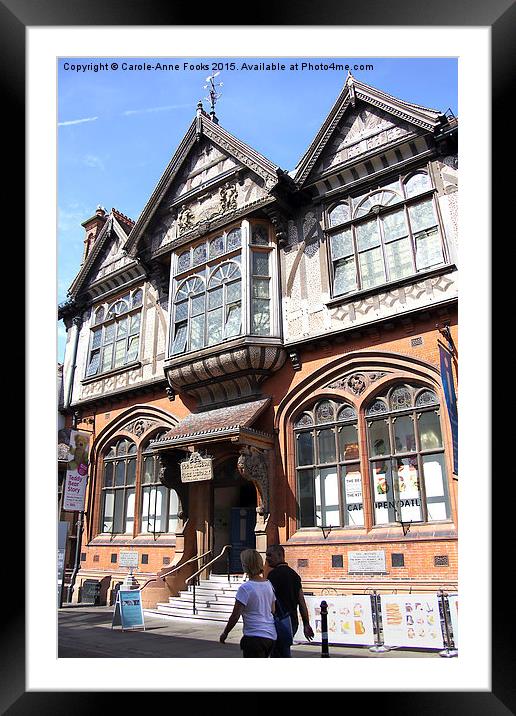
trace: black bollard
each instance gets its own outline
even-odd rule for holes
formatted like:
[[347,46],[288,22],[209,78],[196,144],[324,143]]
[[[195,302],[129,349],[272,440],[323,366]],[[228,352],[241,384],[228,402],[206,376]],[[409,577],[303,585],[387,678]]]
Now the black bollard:
[[328,630],[327,603],[327,602],[323,600],[320,605],[321,613],[321,635],[322,639],[321,646],[321,658],[329,658]]

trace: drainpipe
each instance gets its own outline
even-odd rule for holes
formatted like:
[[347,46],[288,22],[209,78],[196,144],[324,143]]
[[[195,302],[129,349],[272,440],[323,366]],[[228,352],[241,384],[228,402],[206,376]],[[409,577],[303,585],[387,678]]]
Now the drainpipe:
[[70,370],[67,382],[66,394],[63,407],[66,409],[70,407],[72,400],[74,380],[78,348],[79,337],[82,326],[82,316],[75,316],[71,324],[75,327],[75,331],[73,339],[73,357],[70,366]]

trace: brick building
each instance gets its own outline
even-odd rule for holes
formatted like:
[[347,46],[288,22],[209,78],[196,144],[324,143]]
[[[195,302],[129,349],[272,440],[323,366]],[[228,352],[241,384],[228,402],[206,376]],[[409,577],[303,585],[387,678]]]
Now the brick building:
[[[457,122],[454,117],[392,97],[349,76],[324,123],[294,170],[286,172],[226,131],[201,106],[137,221],[100,207],[85,223],[84,261],[59,312],[69,332],[64,366],[65,412],[80,427],[94,427],[89,485],[75,600],[85,579],[100,579],[105,603],[128,571],[118,566],[120,551],[138,551],[140,584],[175,566],[186,565],[164,581],[151,583],[143,592],[148,606],[181,589],[202,553],[216,558],[229,543],[230,570],[238,572],[241,548],[281,542],[309,592],[410,589],[414,591],[457,588],[457,471],[449,409],[457,371]],[[226,554],[210,568],[216,572],[226,569]]]

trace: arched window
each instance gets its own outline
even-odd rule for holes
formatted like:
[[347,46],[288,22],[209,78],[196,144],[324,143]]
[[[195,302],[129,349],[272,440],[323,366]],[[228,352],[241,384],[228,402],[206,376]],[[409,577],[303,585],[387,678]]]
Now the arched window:
[[387,524],[397,522],[430,522],[449,519],[450,513],[440,415],[439,401],[434,391],[408,384],[398,384],[373,400],[366,410],[367,437],[373,501],[373,516],[375,524]]
[[241,331],[242,318],[241,305],[242,297],[241,274],[240,266],[235,262],[228,262],[221,265],[212,272],[208,284],[207,329],[208,345],[214,345],[225,339],[239,335]]
[[399,179],[352,200],[354,217],[346,216],[346,203],[341,203],[329,210],[328,219],[329,242],[333,276],[333,296],[340,296],[367,289],[408,277],[442,264],[445,260],[443,242],[437,216],[437,206],[431,192],[433,188],[428,173],[424,171],[417,171],[403,181]]
[[105,533],[120,534],[133,534],[135,511],[136,457],[137,449],[135,444],[126,438],[122,438],[111,444],[104,456],[103,463],[102,488],[102,506],[101,531]]
[[310,409],[298,415],[294,422],[294,435],[296,443],[296,460],[299,527],[321,526],[338,526],[355,527],[364,525],[362,482],[360,470],[357,415],[355,409],[346,403],[324,399],[318,402]]
[[174,325],[172,349],[172,354],[179,354],[187,350],[195,350],[204,346],[205,283],[201,276],[192,276],[181,283],[176,292],[174,303]]
[[86,373],[86,378],[118,368],[136,361],[138,357],[143,293],[142,289],[136,289],[133,293],[129,293],[108,305],[98,307],[95,311],[91,333],[89,355]]
[[[159,479],[160,465],[158,455],[151,451],[147,442],[142,454],[141,503],[141,511],[140,532],[156,534],[161,533],[175,533],[178,519],[178,496],[175,490],[165,487]],[[158,439],[161,435],[154,435],[152,439]]]

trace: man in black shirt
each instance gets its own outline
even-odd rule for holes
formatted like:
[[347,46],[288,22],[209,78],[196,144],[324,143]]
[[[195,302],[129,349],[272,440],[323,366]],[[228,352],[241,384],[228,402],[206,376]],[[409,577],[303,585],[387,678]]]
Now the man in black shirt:
[[[295,635],[299,624],[297,611],[298,607],[303,624],[304,635],[308,641],[314,638],[314,632],[309,623],[308,612],[302,589],[301,578],[285,561],[285,554],[282,545],[270,545],[266,551],[266,561],[271,570],[267,577],[272,584],[277,598],[283,607],[289,614],[291,618],[293,634]],[[290,657],[290,647],[282,647],[276,641],[271,657]]]

